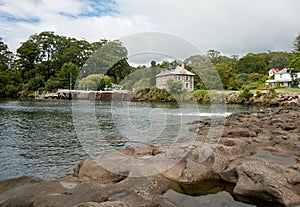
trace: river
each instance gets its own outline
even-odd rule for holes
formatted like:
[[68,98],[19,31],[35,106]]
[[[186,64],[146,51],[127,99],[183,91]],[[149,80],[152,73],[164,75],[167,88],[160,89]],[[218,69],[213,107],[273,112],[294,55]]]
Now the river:
[[182,132],[187,136],[193,136],[194,132],[190,132],[188,123],[197,120],[210,117],[225,117],[231,113],[241,111],[257,110],[257,108],[233,105],[217,105],[213,107],[209,105],[162,103],[109,102],[73,101],[11,100],[1,99],[0,105],[0,180],[26,175],[47,179],[53,179],[72,172],[73,168],[82,160],[94,158],[124,147],[143,143],[152,144],[167,144],[175,141]]

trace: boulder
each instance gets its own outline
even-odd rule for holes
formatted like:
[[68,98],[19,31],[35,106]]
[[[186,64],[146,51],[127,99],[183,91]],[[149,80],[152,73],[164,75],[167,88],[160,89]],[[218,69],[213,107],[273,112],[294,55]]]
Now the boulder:
[[254,159],[248,159],[236,168],[238,176],[238,180],[234,189],[234,193],[246,197],[250,197],[264,200],[272,202],[277,202],[282,204],[285,206],[291,206],[300,203],[300,173],[299,171],[289,167],[275,163],[264,161],[266,160]]
[[119,181],[124,179],[124,175],[117,174],[113,173],[102,167],[96,161],[92,160],[86,160],[77,165],[77,166],[74,170],[74,176],[76,176],[77,177],[79,182],[87,181],[105,184],[108,183],[114,183],[119,182]]

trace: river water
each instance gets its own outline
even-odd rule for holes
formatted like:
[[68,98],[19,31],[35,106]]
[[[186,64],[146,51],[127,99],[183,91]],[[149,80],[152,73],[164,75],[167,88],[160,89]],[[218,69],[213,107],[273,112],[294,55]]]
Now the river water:
[[247,106],[219,105],[212,107],[208,105],[187,104],[183,105],[164,103],[107,102],[75,101],[47,101],[25,100],[5,100],[0,100],[0,180],[26,175],[47,179],[53,179],[72,172],[73,168],[82,160],[94,158],[128,146],[144,143],[157,144],[165,144],[175,142],[179,135],[183,133],[187,136],[193,136],[187,123],[209,117],[225,117],[231,113],[239,111],[258,110]]

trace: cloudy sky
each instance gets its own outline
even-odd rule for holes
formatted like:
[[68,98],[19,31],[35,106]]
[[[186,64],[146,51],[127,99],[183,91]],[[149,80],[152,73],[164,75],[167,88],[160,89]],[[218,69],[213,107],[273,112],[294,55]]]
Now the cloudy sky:
[[20,42],[26,41],[30,35],[44,31],[53,31],[57,34],[93,41],[101,39],[117,39],[124,36],[147,31],[161,32],[178,36],[192,43],[201,50],[205,52],[210,49],[215,49],[226,55],[238,54],[243,55],[249,52],[286,51],[291,51],[293,41],[300,31],[300,0],[295,0],[0,0],[0,36],[13,52],[20,46]]

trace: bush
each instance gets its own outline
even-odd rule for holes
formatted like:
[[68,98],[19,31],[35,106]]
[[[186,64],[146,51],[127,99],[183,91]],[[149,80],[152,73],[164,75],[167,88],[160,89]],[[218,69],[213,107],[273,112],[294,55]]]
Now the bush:
[[268,97],[271,99],[274,99],[276,96],[276,92],[274,88],[270,88],[272,89],[269,89],[268,93]]
[[45,90],[51,92],[52,92],[56,91],[59,87],[59,82],[55,77],[51,76],[45,84]]
[[31,91],[35,91],[44,86],[44,83],[43,78],[39,77],[34,78],[30,79],[30,81],[28,83],[28,90]]
[[135,97],[137,100],[141,100],[154,101],[167,102],[174,101],[174,99],[172,95],[166,90],[165,89],[151,88],[145,88],[140,90],[135,93]]
[[207,90],[196,90],[192,91],[192,96],[198,101],[208,101],[210,100],[210,96]]
[[245,88],[239,96],[239,99],[242,100],[249,100],[253,95],[250,91],[249,87],[248,89],[247,87],[246,90]]
[[257,90],[256,93],[256,97],[258,97],[258,98],[262,96],[262,95],[261,91]]

